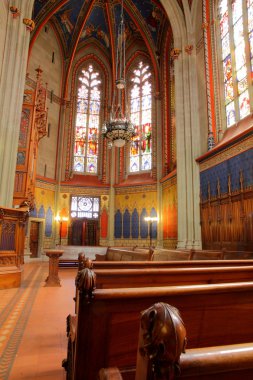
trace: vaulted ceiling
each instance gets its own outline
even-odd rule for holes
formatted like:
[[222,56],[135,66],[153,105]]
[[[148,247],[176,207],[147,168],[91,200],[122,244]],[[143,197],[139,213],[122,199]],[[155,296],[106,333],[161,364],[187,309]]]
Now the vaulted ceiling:
[[[35,21],[36,27],[32,35],[32,45],[41,29],[46,23],[50,22],[53,26],[58,36],[65,59],[71,58],[79,45],[84,43],[91,39],[95,39],[98,44],[102,45],[109,55],[114,53],[114,48],[116,41],[116,31],[120,18],[120,0],[35,0],[33,18]],[[159,53],[166,35],[170,29],[168,17],[159,0],[124,0],[124,16],[126,28],[127,48],[134,41],[140,40],[147,48],[150,54],[155,56],[160,54]]]

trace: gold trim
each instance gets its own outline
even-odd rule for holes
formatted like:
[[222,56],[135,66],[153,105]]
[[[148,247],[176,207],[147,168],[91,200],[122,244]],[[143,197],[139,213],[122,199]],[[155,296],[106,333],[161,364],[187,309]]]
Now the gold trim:
[[242,141],[241,141],[232,147],[230,147],[219,153],[215,154],[215,156],[208,158],[203,162],[201,162],[199,166],[200,168],[200,172],[204,171],[221,163],[248,150],[253,148],[253,136],[250,137]]

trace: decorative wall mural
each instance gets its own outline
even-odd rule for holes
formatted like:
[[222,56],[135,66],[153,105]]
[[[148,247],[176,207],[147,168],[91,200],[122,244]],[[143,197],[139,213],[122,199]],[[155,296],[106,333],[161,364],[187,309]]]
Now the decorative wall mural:
[[100,234],[101,238],[105,239],[107,238],[108,228],[108,214],[106,208],[104,208],[101,214],[100,222],[101,220]]
[[[115,214],[115,238],[134,239],[147,239],[149,236],[149,224],[144,218],[148,216],[157,216],[156,205],[156,192],[152,191],[146,192],[147,193],[139,192],[131,193],[131,192],[116,195],[115,203],[117,212]],[[152,237],[156,239],[157,233],[157,223],[153,223],[152,230]]]
[[233,192],[239,190],[241,185],[240,182],[240,173],[242,173],[244,181],[243,185],[245,189],[246,188],[253,185],[253,149],[244,152],[239,155],[233,157],[200,173],[201,193],[202,201],[207,200],[210,192],[210,197],[216,197],[219,190],[221,195],[228,192],[228,178],[230,178],[231,191]]
[[51,237],[52,235],[52,227],[53,217],[53,213],[51,208],[50,206],[46,212],[46,216],[45,231],[45,236],[47,237]]
[[36,218],[45,219],[45,237],[50,238],[52,237],[53,233],[53,228],[55,212],[55,195],[54,191],[46,189],[36,188],[35,191],[35,206],[33,210],[29,213],[30,218]]

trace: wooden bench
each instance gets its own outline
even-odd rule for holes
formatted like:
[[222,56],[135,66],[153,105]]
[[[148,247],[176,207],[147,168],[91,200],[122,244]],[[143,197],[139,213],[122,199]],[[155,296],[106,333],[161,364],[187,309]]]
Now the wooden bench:
[[149,260],[153,252],[149,249],[133,247],[132,249],[128,248],[128,249],[124,248],[108,247],[107,251],[105,255],[96,254],[95,256],[95,260],[98,261],[130,261],[137,260],[141,261],[145,260]]
[[96,288],[102,289],[107,288],[143,287],[147,286],[151,287],[156,286],[179,285],[202,284],[233,282],[253,281],[253,266],[241,266],[237,267],[233,267],[222,267],[178,268],[153,268],[131,269],[116,269],[112,270],[102,269],[94,269],[96,276]]
[[[148,261],[157,262],[166,261],[170,262],[175,261],[198,261],[205,260],[209,261],[214,260],[214,261],[221,260],[229,261],[234,260],[253,260],[253,252],[243,251],[228,251],[224,249],[219,251],[207,250],[176,250],[160,249],[156,248],[154,251],[147,248],[133,247],[134,248],[122,247],[108,247],[106,254],[95,254],[96,259],[95,262],[118,262],[125,261],[129,262],[142,261]],[[59,267],[65,268],[78,267],[78,259],[68,258],[64,258],[59,261]]]
[[78,269],[80,270],[86,267],[96,269],[130,269],[153,268],[174,268],[183,267],[187,268],[196,267],[206,267],[229,266],[245,266],[253,264],[252,260],[248,259],[240,260],[223,260],[225,261],[217,260],[198,260],[160,261],[152,261],[148,260],[142,261],[93,261],[87,258],[81,252],[78,257]]
[[[253,368],[253,343],[207,347],[187,350],[186,353],[181,355],[180,364],[181,373],[178,379],[197,380],[236,380],[240,379],[247,380],[252,380]],[[136,369],[121,370],[115,367],[114,368],[102,369],[99,372],[99,380],[148,380],[151,378],[149,373],[146,377],[141,375],[136,378]]]
[[[252,322],[253,302],[253,282],[216,284],[183,286],[148,287],[127,289],[97,289],[92,292],[87,281],[85,287],[79,289],[79,302],[77,306],[77,319],[76,332],[71,348],[75,358],[73,364],[75,380],[95,379],[100,368],[115,366],[122,368],[134,367],[136,358],[138,337],[139,317],[141,311],[158,301],[175,305],[180,311],[188,332],[188,348],[195,348],[215,345],[253,342],[253,326]],[[68,359],[68,367],[71,367]]]
[[[253,343],[246,343],[242,344],[199,348],[186,350],[187,333],[183,322],[177,310],[166,304],[157,303],[141,313],[141,319],[136,364],[136,368],[120,372],[118,368],[101,369],[99,372],[99,380],[147,380],[155,378],[169,379],[180,378],[204,380],[214,379],[219,380],[229,380],[241,378],[247,380],[252,379],[253,363]],[[165,376],[161,376],[163,372]]]

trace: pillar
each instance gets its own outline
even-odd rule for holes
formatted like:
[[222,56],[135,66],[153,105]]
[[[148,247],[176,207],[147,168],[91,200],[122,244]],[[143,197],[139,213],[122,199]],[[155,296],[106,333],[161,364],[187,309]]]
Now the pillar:
[[13,14],[9,9],[7,14],[6,35],[0,38],[5,38],[3,60],[0,82],[0,176],[1,180],[0,185],[0,206],[12,207],[13,196],[16,165],[16,159],[18,142],[25,80],[29,44],[31,27],[25,25],[23,20],[31,18],[32,11],[34,0],[13,0],[11,5],[16,8],[18,14]]

